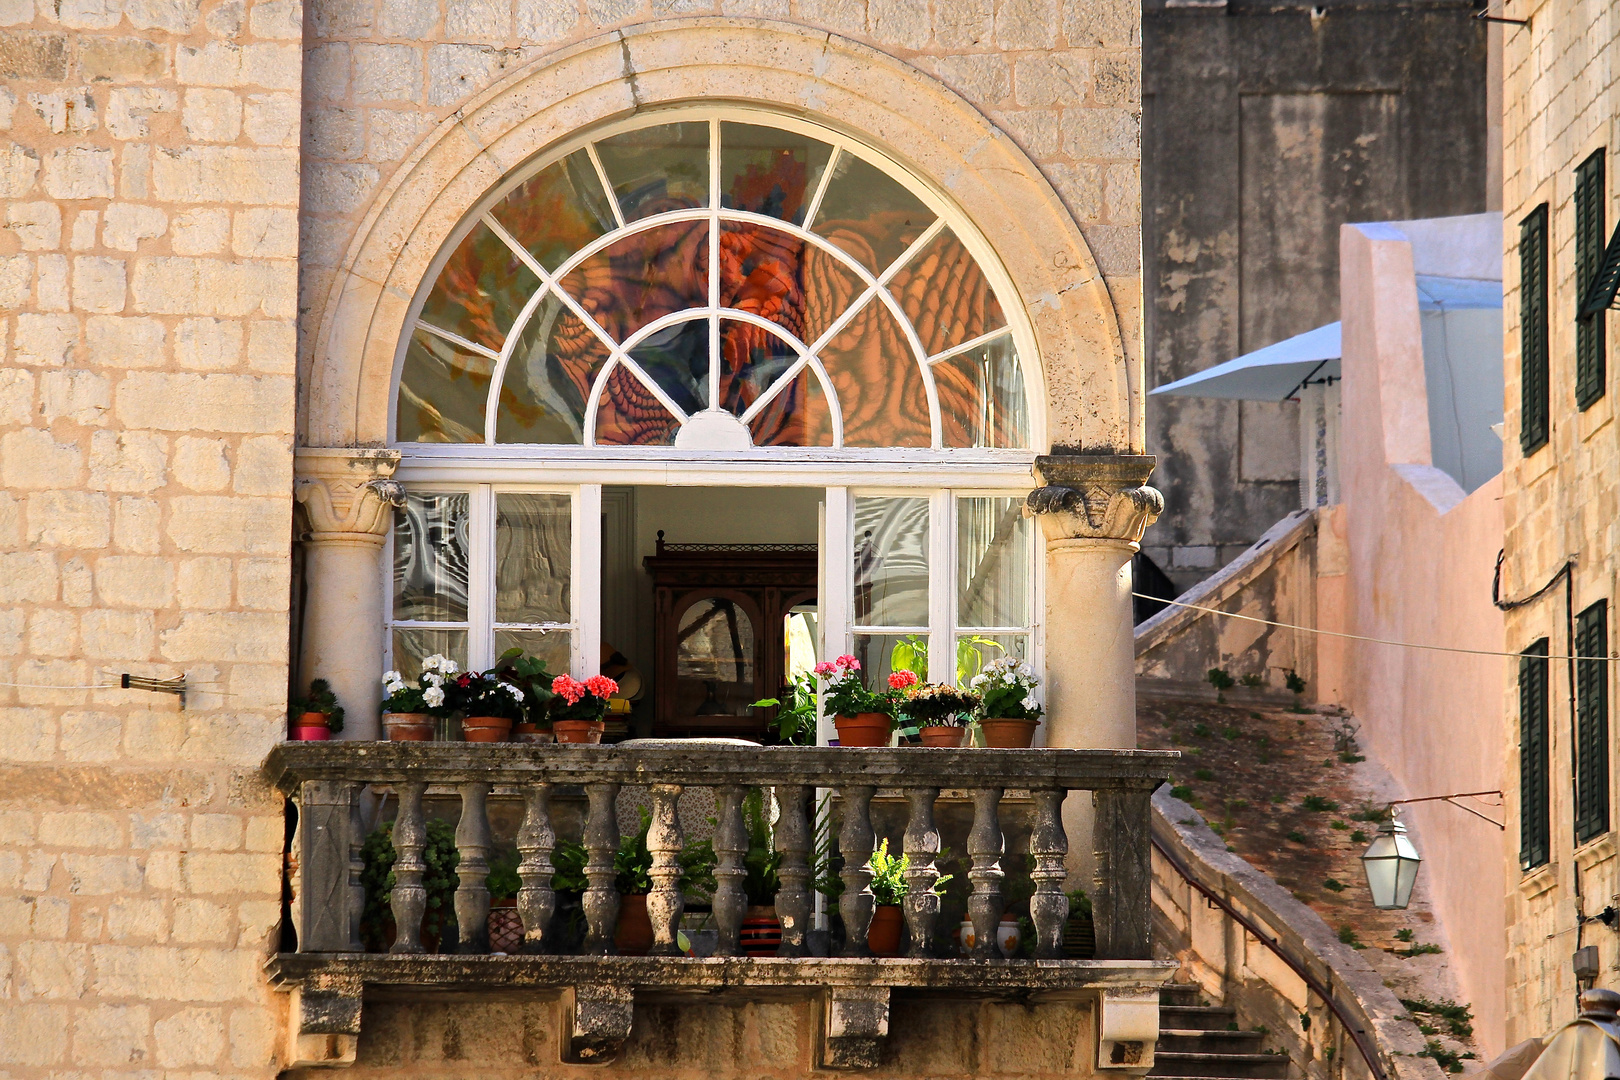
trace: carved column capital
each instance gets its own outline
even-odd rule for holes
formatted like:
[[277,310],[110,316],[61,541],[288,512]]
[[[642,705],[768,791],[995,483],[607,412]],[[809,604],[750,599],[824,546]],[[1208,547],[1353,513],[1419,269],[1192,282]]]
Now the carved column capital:
[[400,458],[399,451],[373,448],[300,448],[295,456],[295,497],[302,510],[307,528],[300,538],[314,542],[362,544],[380,547],[392,523],[392,509],[405,504],[404,488],[392,478]]
[[1154,522],[1165,507],[1162,493],[1145,483],[1157,460],[1151,456],[1114,456],[1056,453],[1038,457],[1034,466],[1043,486],[1030,493],[1026,501],[1026,512],[1038,519],[1048,540],[1077,539],[1139,543],[1146,528]]

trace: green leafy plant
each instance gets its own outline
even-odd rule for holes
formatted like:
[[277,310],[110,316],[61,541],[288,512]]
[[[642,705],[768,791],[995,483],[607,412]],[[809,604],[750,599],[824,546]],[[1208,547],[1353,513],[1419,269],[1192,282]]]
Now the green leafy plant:
[[835,837],[830,809],[833,793],[828,792],[817,807],[810,863],[812,889],[830,899],[835,900],[844,891],[844,884],[838,873],[843,864],[842,858],[836,851]]
[[1339,804],[1333,801],[1317,795],[1306,795],[1302,801],[1301,809],[1310,812],[1333,812],[1339,810]]
[[1286,833],[1286,839],[1293,842],[1302,844],[1307,842],[1307,836],[1298,830],[1293,830]]
[[1350,827],[1346,821],[1340,819],[1336,819],[1329,823],[1331,828],[1337,831],[1347,831]]
[[1293,669],[1286,669],[1285,674],[1285,686],[1296,695],[1303,695],[1307,687],[1307,681],[1303,678]]
[[1193,776],[1195,780],[1204,781],[1212,780],[1214,776],[1213,771],[1207,768],[1199,768],[1194,770]]
[[833,661],[818,663],[813,671],[822,681],[823,710],[829,715],[849,718],[866,713],[878,713],[888,716],[893,723],[901,693],[918,682],[917,676],[908,669],[895,670],[889,675],[889,690],[878,692],[869,690],[860,674],[861,664],[854,656],[845,654]]
[[[873,873],[871,889],[879,905],[901,905],[909,888],[904,876],[909,868],[909,857],[903,853],[898,856],[891,855],[886,837],[881,842],[868,861],[868,867]],[[944,893],[944,884],[952,879],[952,875],[943,874],[935,882],[932,890],[936,896]]]
[[1172,786],[1171,793],[1171,797],[1184,801],[1189,801],[1193,796],[1193,790],[1190,786],[1182,785]]
[[1260,674],[1250,673],[1240,677],[1239,683],[1245,687],[1256,688],[1263,686],[1263,678]]
[[559,840],[552,854],[553,873],[552,887],[558,893],[579,894],[585,891],[589,883],[584,871],[588,860],[588,853],[581,843],[569,840]]
[[521,887],[521,881],[518,870],[522,857],[515,847],[501,848],[489,860],[489,871],[486,883],[492,901],[501,901],[515,899]]
[[465,672],[449,680],[445,687],[447,705],[450,710],[466,717],[498,717],[522,722],[526,712],[526,699],[524,691],[518,686],[505,678],[495,668],[481,673]]
[[[994,658],[989,654],[1006,652],[1004,646],[993,638],[975,634],[962,636],[957,639],[956,656],[956,680],[958,685],[967,686]],[[890,670],[908,670],[922,678],[928,673],[928,643],[926,638],[913,633],[902,637],[891,650]]]
[[1043,708],[1034,696],[1040,680],[1028,663],[1012,657],[1005,657],[989,663],[969,684],[981,697],[977,715],[982,719],[998,718],[1039,720],[1043,713]]
[[752,788],[744,796],[742,808],[748,846],[743,859],[745,872],[743,886],[750,905],[772,905],[779,886],[778,871],[782,855],[775,850],[768,818],[766,814],[762,788]]
[[1445,1022],[1451,1035],[1460,1039],[1472,1038],[1473,1033],[1471,1007],[1449,1000],[1434,1001],[1426,998],[1403,999],[1401,1003],[1410,1013],[1432,1015]]
[[1414,931],[1410,928],[1401,928],[1395,932],[1395,936],[1398,941],[1405,942],[1411,942],[1414,938]]
[[447,701],[446,684],[460,670],[456,663],[440,654],[434,654],[422,660],[420,674],[413,680],[406,680],[397,669],[385,672],[382,678],[385,697],[380,710],[386,713],[448,715],[450,711]]
[[1206,674],[1206,679],[1217,691],[1217,701],[1225,702],[1224,692],[1235,685],[1235,681],[1231,675],[1222,668],[1210,668]]
[[1333,892],[1343,892],[1347,887],[1344,883],[1332,878],[1329,878],[1323,881],[1323,887]]
[[327,680],[318,678],[311,681],[309,693],[306,697],[295,699],[289,704],[289,712],[294,719],[305,713],[320,713],[326,716],[328,729],[334,733],[342,731],[345,712],[342,706],[338,704],[336,696]]
[[548,712],[551,700],[555,696],[550,688],[554,678],[543,660],[525,654],[522,649],[515,647],[501,653],[491,671],[523,692],[524,722],[543,725],[549,723]]
[[[422,853],[425,869],[423,878],[426,900],[422,929],[423,937],[443,939],[447,930],[455,925],[453,898],[460,881],[455,872],[461,858],[455,844],[454,827],[438,818],[426,821],[426,839]],[[397,857],[391,836],[392,824],[385,824],[372,831],[363,843],[361,881],[366,897],[362,913],[362,936],[369,948],[381,949],[386,925],[392,918],[390,904],[396,880],[393,868]]]
[[563,673],[552,680],[551,689],[554,695],[547,707],[553,725],[558,721],[601,721],[606,714],[611,696],[619,692],[619,685],[615,680],[599,674],[581,681]]
[[817,713],[816,708],[817,695],[815,674],[804,671],[784,685],[779,697],[766,698],[752,703],[752,708],[773,708],[777,710],[774,721],[779,741],[791,745],[813,745],[816,740]]
[[1223,738],[1229,741],[1237,740],[1242,734],[1242,729],[1235,727],[1229,726],[1223,728],[1221,733]]
[[1193,731],[1194,736],[1201,738],[1206,738],[1210,736],[1211,732],[1210,728],[1205,723],[1199,723],[1194,726]]
[[1362,949],[1366,947],[1359,939],[1354,928],[1347,924],[1341,926],[1338,930],[1337,935],[1340,942],[1354,949]]

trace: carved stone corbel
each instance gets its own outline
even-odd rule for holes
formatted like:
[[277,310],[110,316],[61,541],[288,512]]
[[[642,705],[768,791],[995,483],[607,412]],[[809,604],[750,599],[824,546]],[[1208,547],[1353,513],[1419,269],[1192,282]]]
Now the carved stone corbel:
[[608,1064],[616,1058],[631,1033],[633,1018],[633,989],[623,986],[597,984],[571,987],[563,996],[564,1031],[567,1037],[561,1042],[562,1060],[570,1064]]
[[380,547],[392,523],[392,510],[405,504],[404,488],[392,478],[401,456],[397,450],[363,448],[341,449],[307,448],[297,451],[295,493],[308,529],[301,538],[318,543],[355,543]]
[[826,988],[822,1003],[823,1020],[819,1064],[820,1068],[836,1070],[863,1070],[876,1068],[880,1064],[882,1048],[889,1034],[890,988],[885,986],[847,987]]
[[285,1064],[289,1067],[347,1067],[355,1062],[362,1019],[362,983],[358,977],[329,974],[317,974],[291,992]]
[[1154,1066],[1154,1053],[1159,1027],[1159,995],[1157,987],[1107,987],[1102,990],[1098,1001],[1097,1034],[1098,1039],[1097,1068],[1145,1074]]
[[1104,456],[1060,452],[1038,457],[1034,467],[1043,484],[1026,498],[1026,512],[1037,519],[1049,540],[1080,539],[1111,540],[1134,544],[1139,543],[1146,528],[1164,511],[1163,494],[1145,483],[1157,460],[1151,456]]

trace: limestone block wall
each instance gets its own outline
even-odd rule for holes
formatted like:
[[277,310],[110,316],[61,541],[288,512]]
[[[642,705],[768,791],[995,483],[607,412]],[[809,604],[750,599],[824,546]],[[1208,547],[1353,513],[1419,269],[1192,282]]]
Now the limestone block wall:
[[[284,724],[295,346],[301,9],[296,0],[6,0],[0,9],[0,534],[0,1072],[12,1077],[175,1070],[271,1077],[279,1003],[257,974],[278,918],[282,811],[255,771]],[[116,689],[118,672],[188,679],[187,699]]]
[[[1582,413],[1575,404],[1575,311],[1579,289],[1574,266],[1574,169],[1597,149],[1607,148],[1606,222],[1611,232],[1619,215],[1615,150],[1620,144],[1620,90],[1611,74],[1620,63],[1620,14],[1605,0],[1512,0],[1504,14],[1531,22],[1527,28],[1506,27],[1504,111],[1504,243],[1506,419],[1502,506],[1506,523],[1503,594],[1518,599],[1543,586],[1571,556],[1576,558],[1571,599],[1576,612],[1607,597],[1612,656],[1620,549],[1616,529],[1620,484],[1620,439],[1615,425],[1616,317],[1609,315],[1607,394]],[[1551,862],[1522,875],[1513,854],[1518,847],[1517,744],[1519,725],[1516,666],[1509,664],[1503,689],[1507,752],[1509,878],[1508,882],[1507,1043],[1541,1034],[1573,1017],[1576,988],[1569,955],[1577,945],[1597,945],[1601,960],[1600,987],[1620,987],[1620,941],[1613,932],[1578,927],[1577,914],[1595,915],[1620,889],[1613,831],[1576,848],[1572,826],[1569,685],[1565,663],[1550,663]],[[1549,206],[1550,442],[1527,458],[1520,451],[1520,274],[1517,250],[1520,221],[1543,201]],[[1507,648],[1517,650],[1547,636],[1553,655],[1569,654],[1565,590],[1561,583],[1541,599],[1507,614]],[[1609,772],[1615,773],[1614,677],[1610,673]],[[1611,791],[1611,825],[1620,821]]]
[[[1138,0],[965,0],[949,3],[912,0],[317,0],[309,5],[305,44],[301,290],[302,363],[311,366],[322,318],[334,305],[333,284],[366,214],[427,133],[494,83],[558,50],[617,29],[684,16],[733,16],[741,20],[774,20],[819,28],[877,48],[942,81],[995,122],[1039,165],[1078,223],[1112,294],[1130,364],[1140,364],[1140,47]],[[1038,306],[1056,299],[1028,296],[1025,303]]]

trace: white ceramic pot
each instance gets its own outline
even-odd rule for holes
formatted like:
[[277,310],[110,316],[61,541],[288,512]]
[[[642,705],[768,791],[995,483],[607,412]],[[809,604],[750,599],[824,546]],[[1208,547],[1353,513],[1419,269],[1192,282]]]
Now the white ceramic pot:
[[1018,921],[1015,917],[1004,917],[997,928],[996,938],[998,947],[1005,958],[1011,958],[1019,947],[1021,936]]
[[971,920],[964,919],[960,925],[959,934],[961,955],[966,956],[970,954],[976,943],[976,934]]

